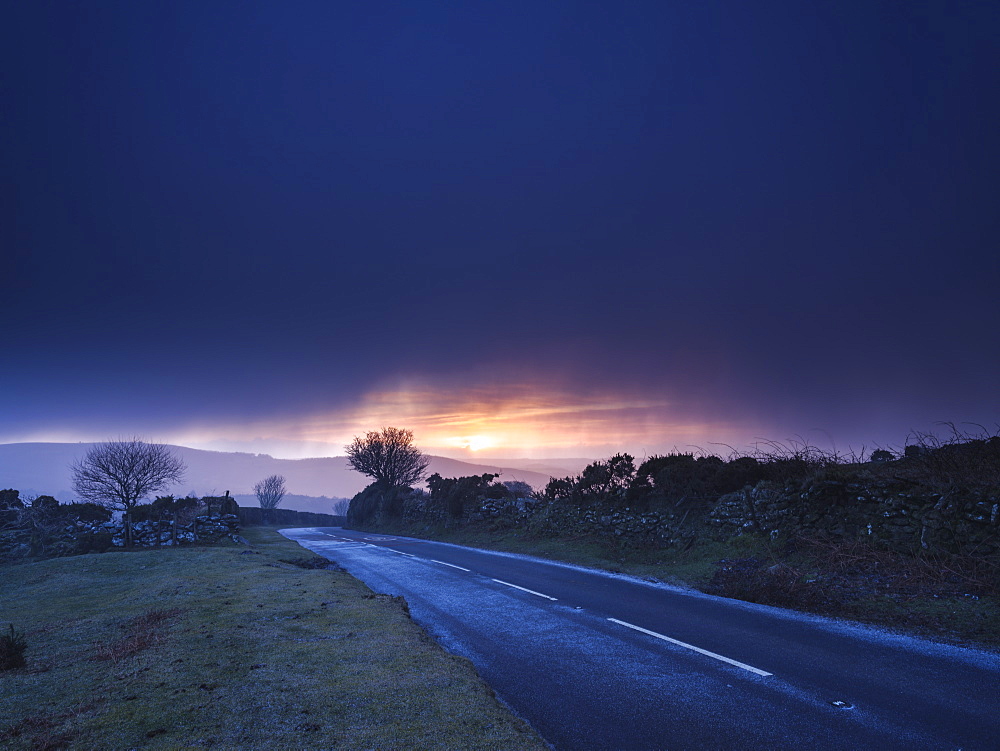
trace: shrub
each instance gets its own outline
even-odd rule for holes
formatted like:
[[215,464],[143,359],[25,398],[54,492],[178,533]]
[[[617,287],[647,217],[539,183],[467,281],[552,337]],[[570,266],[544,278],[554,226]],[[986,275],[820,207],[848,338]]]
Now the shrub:
[[401,497],[401,489],[395,488],[390,488],[379,482],[374,482],[354,496],[349,507],[347,517],[349,524],[365,524],[378,522],[393,515],[392,511],[397,499]]
[[106,508],[98,504],[87,502],[72,502],[74,503],[62,504],[58,507],[58,511],[63,517],[88,522],[97,522],[102,523],[111,520],[111,512]]
[[137,504],[130,509],[130,516],[132,523],[137,523],[143,521],[151,521],[156,519],[162,512],[161,508],[157,508],[152,504]]
[[24,667],[25,663],[24,653],[27,647],[27,643],[24,634],[15,630],[13,624],[9,625],[9,633],[0,635],[0,671],[9,670]]
[[[446,509],[452,518],[461,518],[467,509],[486,497],[503,498],[507,493],[506,488],[499,484],[493,482],[499,475],[494,473],[454,478],[444,478],[435,472],[427,480],[430,493],[430,501],[433,506]],[[493,496],[489,495],[491,489],[496,491]]]
[[32,500],[31,505],[32,509],[45,513],[50,513],[57,512],[59,508],[59,503],[54,497],[47,495],[41,495]]
[[176,498],[169,496],[158,496],[152,503],[135,505],[132,509],[131,516],[132,522],[149,521],[160,519],[181,519],[199,513],[207,513],[206,507],[210,503],[218,504],[219,500],[229,500],[210,497],[202,499],[192,497]]
[[904,448],[904,462],[893,470],[908,479],[945,494],[959,491],[977,491],[993,494],[1000,488],[1000,434],[983,428],[978,432],[963,432],[950,423],[944,423],[950,430],[950,435],[940,437],[932,433],[915,433],[910,436],[911,444]]
[[5,489],[0,491],[0,509],[4,509],[8,508],[15,509],[23,508],[25,506],[19,497],[19,491],[15,489]]
[[19,491],[12,489],[0,490],[0,528],[17,522],[19,516],[18,511],[24,508],[24,504],[19,498]]

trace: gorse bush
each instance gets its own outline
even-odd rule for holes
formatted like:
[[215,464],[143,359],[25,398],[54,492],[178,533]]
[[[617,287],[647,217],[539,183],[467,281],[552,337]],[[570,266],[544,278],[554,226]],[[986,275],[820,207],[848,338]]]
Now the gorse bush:
[[674,453],[649,457],[636,468],[633,457],[628,454],[618,454],[605,461],[592,462],[576,477],[552,478],[540,495],[546,500],[585,506],[595,504],[626,507],[641,510],[656,509],[716,499],[720,496],[766,480],[785,482],[803,478],[825,465],[812,459],[784,453],[767,456],[736,456],[728,460],[712,455],[697,456],[691,453]]
[[206,513],[207,501],[191,496],[176,499],[170,495],[157,497],[152,503],[136,505],[131,512],[132,522],[149,521],[160,519],[175,519],[188,521],[196,515]]
[[381,482],[374,482],[355,495],[350,504],[347,516],[348,524],[360,524],[373,523],[387,519],[401,516],[402,510],[402,499],[408,488],[391,487]]
[[995,493],[1000,487],[1000,429],[992,431],[982,428],[975,432],[963,432],[951,423],[946,423],[949,433],[942,437],[929,432],[913,433],[909,438],[909,445],[905,446],[903,460],[893,463],[896,472],[909,480],[935,489],[946,494],[961,490],[982,490]]
[[15,630],[14,625],[10,624],[8,633],[0,635],[0,671],[16,669],[25,666],[24,654],[27,647],[27,642],[23,633]]
[[712,454],[676,453],[651,456],[636,467],[630,454],[618,454],[607,460],[592,462],[576,477],[552,478],[539,495],[542,500],[580,506],[622,507],[640,511],[683,508],[714,503],[721,496],[766,482],[782,485],[799,485],[820,479],[849,481],[874,480],[904,482],[941,493],[964,491],[995,492],[1000,489],[1000,430],[968,433],[949,425],[951,433],[942,438],[930,433],[913,434],[904,451],[874,450],[866,462],[863,456],[826,451],[804,443],[761,442],[750,454],[742,455],[735,451],[726,459]]
[[446,509],[449,515],[455,518],[461,518],[467,507],[471,507],[486,498],[502,497],[509,494],[507,488],[495,481],[499,474],[487,473],[477,476],[468,476],[456,478],[444,478],[435,472],[428,479],[430,505]]

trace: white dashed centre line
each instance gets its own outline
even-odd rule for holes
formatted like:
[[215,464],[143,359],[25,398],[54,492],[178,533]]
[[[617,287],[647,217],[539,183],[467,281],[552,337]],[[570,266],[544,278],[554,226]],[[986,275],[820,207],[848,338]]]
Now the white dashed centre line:
[[538,596],[555,602],[558,599],[542,593],[519,586],[508,582],[496,579],[492,579],[492,581]]
[[756,674],[765,677],[773,675],[773,674],[746,664],[704,649],[691,645],[647,629],[613,618],[608,618],[608,620],[615,623],[646,634],[709,657],[713,658]]
[[466,568],[434,559],[427,559],[436,563],[457,569],[466,572],[470,572],[471,570]]

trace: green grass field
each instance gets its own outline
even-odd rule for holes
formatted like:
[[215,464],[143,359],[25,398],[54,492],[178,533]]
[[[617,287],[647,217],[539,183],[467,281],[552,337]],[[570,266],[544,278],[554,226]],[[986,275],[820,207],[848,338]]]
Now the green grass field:
[[545,749],[534,732],[499,703],[468,661],[448,654],[411,621],[401,600],[376,594],[344,572],[300,567],[313,555],[269,529],[250,529],[251,548],[235,545],[105,553],[8,566],[0,568],[0,631],[12,624],[27,636],[26,667],[0,673],[0,748],[39,751],[54,749]]

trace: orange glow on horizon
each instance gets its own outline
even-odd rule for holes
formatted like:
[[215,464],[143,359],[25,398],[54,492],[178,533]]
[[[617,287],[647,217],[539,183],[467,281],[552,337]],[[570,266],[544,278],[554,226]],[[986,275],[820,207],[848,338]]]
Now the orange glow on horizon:
[[[147,435],[153,440],[213,450],[267,453],[279,458],[300,459],[312,457],[344,455],[344,447],[356,436],[391,425],[413,431],[416,445],[426,453],[475,461],[473,457],[539,459],[561,457],[601,458],[624,450],[638,457],[694,447],[711,449],[713,442],[738,443],[740,434],[753,435],[738,425],[691,418],[690,405],[684,410],[664,399],[653,399],[606,392],[579,393],[550,384],[518,382],[492,386],[440,387],[418,382],[368,392],[356,405],[326,413],[227,424],[197,423]],[[57,432],[17,440],[105,441],[107,436]]]
[[[420,382],[368,393],[356,407],[294,419],[270,421],[230,430],[213,430],[213,444],[225,443],[220,434],[248,436],[248,429],[262,450],[274,444],[312,446],[311,453],[292,452],[303,458],[325,445],[330,453],[343,454],[342,449],[354,436],[389,425],[413,430],[416,445],[427,453],[457,456],[482,455],[534,458],[565,456],[597,456],[622,450],[652,453],[731,437],[734,426],[692,420],[677,415],[669,402],[604,393],[578,394],[557,388],[524,383],[508,384],[498,387],[436,388]],[[197,432],[204,435],[212,429],[207,426]]]

